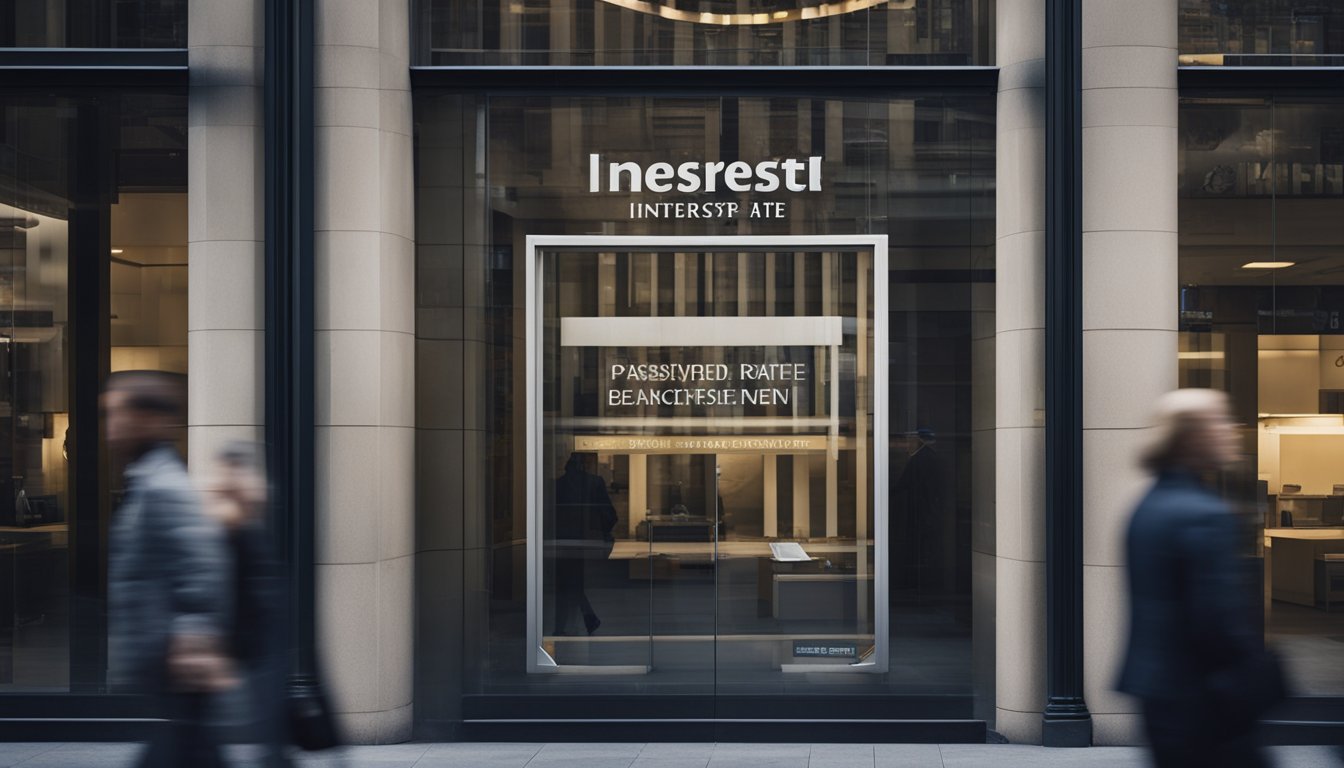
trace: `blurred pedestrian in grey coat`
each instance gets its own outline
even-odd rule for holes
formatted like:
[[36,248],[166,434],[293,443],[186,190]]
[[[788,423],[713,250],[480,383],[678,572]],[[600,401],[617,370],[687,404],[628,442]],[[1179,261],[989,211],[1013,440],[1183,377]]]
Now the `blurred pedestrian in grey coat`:
[[136,692],[152,697],[169,725],[159,728],[142,757],[141,766],[212,768],[221,764],[217,739],[208,721],[212,695],[235,684],[232,665],[224,651],[223,632],[228,623],[228,566],[222,525],[205,515],[171,438],[184,423],[181,392],[174,377],[157,371],[113,373],[102,398],[107,440],[114,453],[128,461],[125,471],[126,493],[113,518],[109,550],[109,685],[115,690]]

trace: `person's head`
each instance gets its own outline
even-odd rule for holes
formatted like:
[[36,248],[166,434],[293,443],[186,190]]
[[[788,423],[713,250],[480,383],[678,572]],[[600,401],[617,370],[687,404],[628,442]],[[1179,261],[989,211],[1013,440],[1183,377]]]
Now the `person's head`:
[[185,422],[180,377],[161,371],[122,371],[109,375],[102,398],[107,441],[113,448],[138,452],[153,444],[172,440]]
[[242,502],[253,505],[264,504],[268,496],[268,489],[265,465],[261,451],[255,444],[239,441],[234,441],[225,445],[217,454],[217,470],[220,487],[235,495]]
[[1240,439],[1230,413],[1227,395],[1219,390],[1190,388],[1171,391],[1158,398],[1154,411],[1153,437],[1142,455],[1142,464],[1155,474],[1176,469],[1199,472],[1224,468],[1238,461]]
[[229,528],[263,518],[269,493],[265,466],[261,450],[253,444],[240,441],[234,441],[227,444],[216,453],[215,462],[205,487],[210,512]]

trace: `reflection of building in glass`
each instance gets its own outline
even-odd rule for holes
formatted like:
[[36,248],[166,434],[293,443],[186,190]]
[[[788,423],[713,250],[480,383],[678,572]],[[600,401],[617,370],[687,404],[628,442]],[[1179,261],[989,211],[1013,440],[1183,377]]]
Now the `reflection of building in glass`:
[[[1339,4],[1320,0],[1180,0],[1180,49],[1183,63],[1204,65],[1241,64],[1253,65],[1281,64],[1322,65],[1332,56],[1344,56],[1344,10]],[[1272,60],[1268,56],[1286,57]]]

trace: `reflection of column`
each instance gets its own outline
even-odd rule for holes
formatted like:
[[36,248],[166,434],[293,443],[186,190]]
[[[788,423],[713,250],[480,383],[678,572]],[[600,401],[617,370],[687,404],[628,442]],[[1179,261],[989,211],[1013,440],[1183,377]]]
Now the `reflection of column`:
[[1123,540],[1129,514],[1148,484],[1136,461],[1155,397],[1177,386],[1177,187],[1171,174],[1178,162],[1177,0],[1151,0],[1118,4],[1108,0],[1086,0],[1083,7],[1083,139],[1084,552],[1084,686],[1097,744],[1134,744],[1141,739],[1137,702],[1112,690],[1126,635],[1126,587]]
[[776,314],[776,286],[777,254],[773,252],[765,254],[765,284],[764,289],[765,315],[772,316]]
[[811,534],[810,505],[810,463],[808,454],[796,454],[792,456],[793,510],[793,535],[797,538],[809,538]]
[[793,266],[794,306],[793,315],[800,316],[805,314],[806,299],[805,282],[806,268],[806,252],[800,251],[794,253]]
[[[570,51],[575,50],[571,41],[571,29],[577,16],[573,3],[569,0],[551,0],[546,10],[546,16],[548,20],[549,49],[558,54],[546,58],[545,63],[556,65],[572,65],[577,62],[572,61]],[[556,146],[572,146],[566,144]]]
[[994,545],[996,557],[995,728],[1014,742],[1040,743],[1045,700],[1044,571],[1044,368],[1043,353],[1044,331],[1044,0],[999,0],[996,30],[1000,73],[996,130],[996,361],[996,515]]
[[694,51],[693,24],[680,22],[673,24],[673,65],[678,66],[690,66],[694,64]]
[[648,508],[648,456],[644,454],[637,454],[633,453],[628,456],[629,476],[628,531],[631,541],[636,539],[638,526],[645,519]]
[[[659,270],[659,258],[666,256],[664,254],[655,253],[648,254],[649,261],[648,284],[650,308],[649,316],[654,317],[659,316],[659,286],[658,282]],[[631,290],[632,296],[637,289],[637,284],[632,284]]]
[[[831,538],[838,537],[838,515],[839,401],[840,382],[839,345],[833,345],[829,351],[828,371],[830,383],[830,401],[828,407],[830,418],[827,452],[825,458],[826,508],[826,537]],[[822,291],[822,316],[831,316],[835,311],[834,293],[836,284],[834,272],[838,262],[833,252],[828,251],[821,254],[823,282]]]
[[764,454],[763,459],[763,536],[767,538],[778,538],[778,490],[777,463],[778,457],[774,454]]
[[737,253],[737,292],[738,316],[748,316],[750,312],[751,287],[749,253]]

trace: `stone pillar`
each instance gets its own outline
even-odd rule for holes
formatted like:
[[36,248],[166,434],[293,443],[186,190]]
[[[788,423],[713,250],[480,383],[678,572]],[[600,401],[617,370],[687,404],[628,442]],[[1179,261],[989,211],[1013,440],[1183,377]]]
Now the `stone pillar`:
[[1045,698],[1044,429],[1044,206],[1045,184],[1044,129],[1045,72],[1044,65],[1045,0],[1000,0],[997,13],[996,45],[1000,67],[997,121],[995,415],[996,449],[995,455],[996,705],[995,728],[1013,742],[1040,743]]
[[242,0],[226,3],[192,0],[189,7],[188,222],[188,350],[188,454],[193,471],[199,474],[222,443],[235,439],[263,441],[264,401],[263,391],[264,369],[264,259],[262,93],[264,31],[261,0]]
[[412,718],[414,528],[414,317],[412,157],[408,3],[403,0],[317,0],[315,7],[315,406],[317,637],[336,712],[348,738],[357,743],[390,743],[410,738]]
[[1107,0],[1083,1],[1083,103],[1084,527],[1085,696],[1093,718],[1095,744],[1133,744],[1142,737],[1135,701],[1112,691],[1126,638],[1128,616],[1123,537],[1129,514],[1149,483],[1135,461],[1156,396],[1177,386],[1177,161],[1177,0],[1137,0],[1123,4]]

